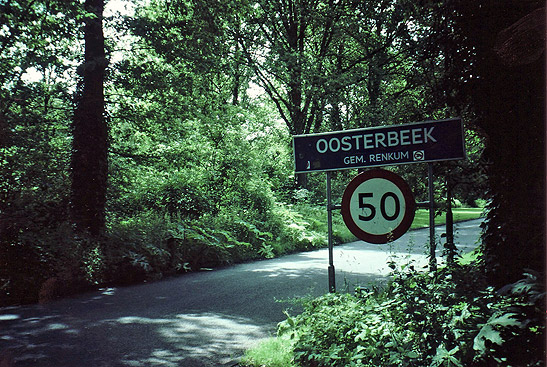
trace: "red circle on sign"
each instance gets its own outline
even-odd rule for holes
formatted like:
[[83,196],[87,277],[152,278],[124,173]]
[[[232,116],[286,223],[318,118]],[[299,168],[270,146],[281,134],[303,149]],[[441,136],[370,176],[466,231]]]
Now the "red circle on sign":
[[[410,227],[413,221],[416,207],[414,197],[410,188],[406,182],[398,175],[390,171],[379,169],[373,169],[364,172],[355,177],[348,185],[343,195],[341,212],[345,223],[349,230],[358,238],[369,243],[382,244],[392,241],[402,236]],[[356,216],[365,220],[372,220],[372,216],[382,219],[383,215],[383,222],[394,220],[395,214],[391,215],[386,212],[385,205],[389,197],[398,202],[395,211],[402,209],[398,198],[401,197],[404,202],[404,211],[395,228],[382,230],[381,228],[375,233],[356,223],[355,212],[352,216],[352,208],[355,209],[355,205],[351,205],[352,197],[355,202],[355,193],[362,185],[366,185],[371,180],[375,180],[377,186],[385,179],[385,187],[389,186],[396,189],[397,193],[386,191],[382,197],[380,202],[382,207],[377,208],[365,201],[374,196],[381,196],[381,193],[358,193],[359,202],[364,201],[359,206],[364,212],[364,208],[367,208],[367,216]]]

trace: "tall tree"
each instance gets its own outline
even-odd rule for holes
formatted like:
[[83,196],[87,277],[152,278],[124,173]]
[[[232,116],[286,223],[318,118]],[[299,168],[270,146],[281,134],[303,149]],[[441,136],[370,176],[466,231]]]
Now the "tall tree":
[[[469,0],[451,1],[453,7],[448,15],[458,35],[460,55],[467,55],[467,60],[459,60],[467,63],[466,74],[454,74],[454,80],[461,80],[460,93],[472,96],[472,106],[477,115],[477,124],[486,134],[488,139],[485,154],[490,192],[490,202],[486,229],[483,239],[484,266],[490,281],[493,285],[502,285],[520,278],[526,269],[544,271],[545,253],[545,55],[545,13],[544,2],[507,0],[502,2],[477,2]],[[453,60],[458,60],[458,55],[453,55]]]
[[72,181],[71,207],[73,220],[78,230],[87,231],[93,235],[99,235],[105,228],[105,212],[108,172],[108,128],[105,116],[104,82],[106,69],[108,62],[105,56],[105,43],[102,24],[104,5],[104,0],[85,0],[84,7],[86,14],[84,24],[85,57],[83,63],[79,69],[82,77],[81,93],[78,97],[73,124]]
[[242,47],[251,66],[255,71],[259,83],[265,90],[274,103],[292,135],[309,133],[316,125],[325,105],[325,86],[329,76],[327,68],[328,59],[332,54],[332,44],[342,13],[344,1],[291,0],[287,1],[264,0],[256,3],[254,15],[248,20],[246,36],[241,38]]

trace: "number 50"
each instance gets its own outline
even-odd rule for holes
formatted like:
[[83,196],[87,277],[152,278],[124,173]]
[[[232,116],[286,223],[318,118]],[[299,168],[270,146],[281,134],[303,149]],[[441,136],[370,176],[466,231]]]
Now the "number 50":
[[[400,201],[398,197],[395,193],[391,192],[387,192],[382,195],[380,202],[380,211],[383,218],[389,221],[395,220],[399,215],[401,210],[401,206]],[[373,198],[374,194],[372,193],[358,193],[359,209],[367,209],[371,212],[367,215],[358,215],[359,219],[363,221],[369,221],[373,219],[376,215],[376,207],[370,203],[365,202],[370,198]],[[388,198],[392,198],[394,202],[395,206],[394,214],[390,215],[387,213],[386,202]]]

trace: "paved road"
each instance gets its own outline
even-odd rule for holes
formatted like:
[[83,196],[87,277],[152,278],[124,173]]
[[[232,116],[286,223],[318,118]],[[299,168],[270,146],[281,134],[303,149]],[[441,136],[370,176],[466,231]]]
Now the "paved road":
[[[283,310],[297,308],[289,299],[324,294],[328,287],[327,270],[328,260],[327,249],[285,256],[281,258],[239,265],[215,271],[194,273],[154,283],[120,288],[110,288],[43,305],[0,308],[0,367],[11,366],[3,363],[2,359],[11,359],[15,366],[51,367],[110,366],[182,366],[186,367],[233,366],[246,349],[274,333],[278,322],[284,319]],[[388,247],[356,242],[334,248],[334,257],[338,291],[359,284],[364,285],[384,280],[390,269],[385,264],[392,258],[403,264],[411,260],[423,265],[427,264],[423,244],[427,242],[428,230],[411,231]],[[457,224],[456,239],[458,247],[464,251],[474,248],[480,232],[478,220]]]

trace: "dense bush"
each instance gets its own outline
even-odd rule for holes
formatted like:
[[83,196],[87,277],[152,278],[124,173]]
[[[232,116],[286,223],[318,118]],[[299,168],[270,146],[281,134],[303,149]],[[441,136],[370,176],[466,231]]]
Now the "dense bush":
[[343,294],[329,294],[306,303],[304,312],[281,323],[279,329],[281,335],[290,335],[293,340],[294,362],[300,366],[376,366],[466,366],[544,366],[545,351],[544,346],[545,330],[544,317],[545,295],[541,278],[534,274],[525,274],[525,278],[498,291],[486,286],[476,268],[468,266],[455,269],[444,269],[432,274],[418,272],[410,266],[403,270],[394,272],[392,280],[383,292],[374,292],[363,290],[355,295]]
[[[105,249],[107,262],[107,274],[102,275],[102,281],[127,283],[149,279],[156,279],[166,275],[215,267],[258,258],[270,258],[295,251],[317,248],[325,246],[325,234],[303,219],[299,209],[279,203],[268,202],[259,211],[267,210],[263,221],[257,220],[261,214],[253,211],[230,208],[222,208],[217,214],[207,214],[195,219],[167,213],[160,215],[154,211],[149,211],[125,220],[117,220],[112,223],[108,236],[108,242]],[[125,274],[122,280],[119,275]]]
[[[100,238],[92,238],[76,233],[68,222],[58,221],[47,226],[33,216],[26,216],[4,227],[0,250],[0,272],[1,290],[0,305],[51,300],[100,285],[121,285],[159,279],[166,276],[260,258],[269,258],[296,251],[322,247],[326,244],[324,231],[315,224],[316,218],[304,219],[298,208],[274,202],[272,198],[259,197],[265,204],[253,209],[254,204],[241,208],[223,208],[217,213],[205,214],[197,218],[180,214],[172,214],[166,211],[162,214],[152,210],[143,211],[123,218],[111,216],[107,232]],[[302,207],[303,213],[309,212],[313,209]],[[49,220],[45,214],[42,220]]]

